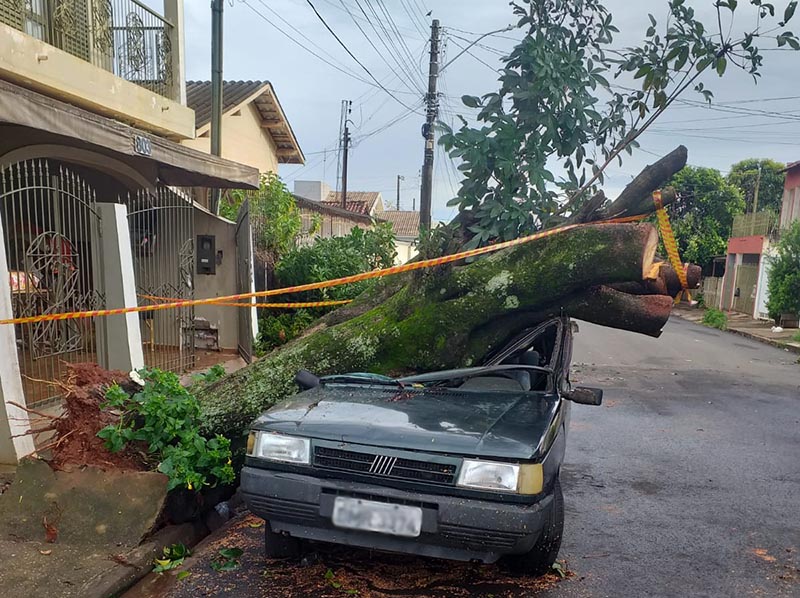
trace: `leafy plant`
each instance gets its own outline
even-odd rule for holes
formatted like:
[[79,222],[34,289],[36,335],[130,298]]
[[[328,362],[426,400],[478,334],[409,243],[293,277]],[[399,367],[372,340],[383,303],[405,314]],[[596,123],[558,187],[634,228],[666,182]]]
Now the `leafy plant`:
[[721,310],[714,308],[708,308],[703,315],[702,323],[707,326],[721,330],[727,330],[727,315]]
[[235,548],[223,548],[218,551],[218,556],[211,564],[212,569],[218,572],[231,571],[238,569],[241,565],[239,559],[243,553],[242,549],[233,547]]
[[781,232],[781,237],[777,247],[777,256],[773,258],[768,281],[768,290],[769,298],[767,304],[770,317],[777,318],[783,313],[800,314],[800,221],[795,221],[786,229]]
[[[318,239],[312,246],[295,248],[288,253],[277,263],[275,273],[281,287],[293,286],[324,281],[368,271],[392,266],[396,257],[394,237],[390,223],[380,223],[371,230],[363,230],[355,227],[346,236]],[[306,301],[352,299],[366,289],[367,281],[303,293],[301,300]]]
[[192,377],[193,384],[212,384],[226,375],[226,372],[224,366],[220,364],[215,364],[206,372],[194,374]]
[[275,173],[270,172],[262,175],[259,190],[255,193],[239,190],[235,190],[223,197],[220,203],[220,215],[231,220],[236,220],[240,208],[245,199],[249,201],[251,221],[253,226],[255,248],[264,251],[276,259],[290,250],[295,246],[295,241],[301,229],[301,216],[293,195]]
[[[440,141],[451,156],[458,159],[464,177],[456,197],[449,202],[470,215],[465,220],[471,237],[464,246],[473,248],[496,239],[507,240],[557,223],[584,203],[603,180],[605,168],[637,148],[637,139],[680,96],[691,87],[709,103],[714,95],[699,78],[709,71],[721,76],[733,65],[758,78],[763,58],[758,44],[771,35],[778,45],[800,50],[800,40],[784,26],[792,19],[798,2],[790,1],[782,17],[776,17],[775,5],[761,0],[748,1],[757,24],[738,38],[731,35],[739,4],[738,0],[715,0],[716,23],[703,24],[685,0],[668,0],[668,17],[661,26],[653,15],[640,45],[619,50],[612,46],[617,31],[610,13],[599,0],[517,0],[511,3],[524,37],[505,58],[498,92],[461,98],[466,107],[477,110],[475,127],[462,117],[458,131],[443,123]],[[609,82],[621,76],[632,78],[634,88]],[[563,165],[564,175],[558,178],[551,168],[557,164]]]
[[298,337],[315,319],[310,310],[300,309],[293,312],[267,316],[259,321],[259,330],[257,342],[257,351],[265,353]]
[[97,435],[104,440],[109,450],[116,453],[132,442],[145,443],[147,452],[158,461],[157,469],[169,477],[168,490],[180,487],[197,490],[206,485],[229,484],[235,479],[231,461],[230,441],[221,435],[208,439],[199,433],[200,423],[200,408],[197,399],[184,388],[175,374],[155,369],[145,369],[138,372],[145,383],[140,391],[131,396],[118,385],[112,385],[106,392],[105,409],[113,409],[119,413],[118,422],[99,431]]
[[179,543],[163,547],[161,558],[154,559],[154,564],[153,573],[162,573],[176,568],[183,564],[185,558],[191,555],[190,551],[183,543]]

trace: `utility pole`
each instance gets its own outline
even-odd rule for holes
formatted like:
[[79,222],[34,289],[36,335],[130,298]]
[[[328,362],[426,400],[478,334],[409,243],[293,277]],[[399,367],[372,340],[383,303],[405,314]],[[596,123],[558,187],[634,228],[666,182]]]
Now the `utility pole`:
[[[211,58],[212,74],[211,80],[212,110],[210,132],[211,155],[221,156],[221,122],[223,95],[223,84],[222,80],[223,68],[223,0],[211,0],[212,16],[212,54]],[[216,189],[212,192],[210,209],[216,215],[219,211],[220,191]]]
[[342,188],[341,206],[343,209],[347,209],[347,193],[348,171],[348,153],[350,138],[348,124],[345,120],[343,143]]
[[397,186],[396,207],[397,211],[401,210],[400,209],[400,181],[405,180],[403,175],[397,175]]
[[422,129],[422,133],[425,140],[420,197],[420,229],[429,229],[431,222],[431,209],[435,139],[434,124],[438,114],[437,82],[439,73],[439,53],[440,33],[439,20],[433,19],[431,28],[429,79],[428,92],[426,96],[427,107],[426,112],[426,121]]
[[758,165],[757,177],[754,190],[753,207],[753,216],[751,220],[751,235],[755,235],[755,215],[757,211],[758,204],[758,200],[762,168],[761,161]]

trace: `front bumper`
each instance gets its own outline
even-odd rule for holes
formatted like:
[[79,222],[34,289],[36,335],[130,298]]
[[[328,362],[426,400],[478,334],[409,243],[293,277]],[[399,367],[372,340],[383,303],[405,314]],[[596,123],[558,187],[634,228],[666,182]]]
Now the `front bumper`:
[[[242,471],[241,490],[248,508],[254,513],[270,521],[273,531],[285,533],[298,538],[390,551],[461,560],[495,561],[504,554],[519,554],[529,551],[540,535],[552,496],[548,495],[535,504],[505,503],[429,494],[419,494],[381,486],[333,479],[321,479],[310,476],[245,466]],[[421,506],[423,513],[421,536],[411,539],[377,533],[347,530],[334,527],[331,520],[335,496],[349,496],[376,501]]]

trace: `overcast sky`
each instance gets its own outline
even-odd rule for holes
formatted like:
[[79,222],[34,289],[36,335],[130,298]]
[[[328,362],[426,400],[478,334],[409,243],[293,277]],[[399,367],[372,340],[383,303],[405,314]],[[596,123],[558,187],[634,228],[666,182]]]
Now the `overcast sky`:
[[[422,161],[422,92],[427,85],[427,39],[431,18],[438,18],[444,28],[446,61],[455,57],[463,46],[478,35],[510,25],[514,19],[506,0],[358,0],[381,35],[367,22],[355,0],[311,0],[346,46],[395,97],[358,79],[370,80],[369,75],[347,54],[313,12],[307,0],[229,0],[225,2],[224,79],[270,79],[307,158],[306,166],[281,166],[280,173],[291,189],[295,180],[323,180],[336,187],[336,150],[342,99],[352,100],[352,132],[354,144],[350,157],[349,190],[382,191],[385,201],[394,205],[397,174],[406,177],[401,186],[402,207],[408,210],[419,197],[419,173]],[[761,80],[756,85],[748,74],[730,70],[723,79],[708,73],[703,82],[716,94],[711,108],[674,105],[641,140],[643,146],[619,168],[610,170],[605,189],[611,197],[647,164],[682,143],[689,148],[689,163],[727,171],[732,163],[748,157],[772,158],[784,162],[800,160],[800,52],[766,51]],[[458,100],[462,94],[480,95],[497,89],[495,68],[500,65],[498,52],[512,48],[517,31],[486,38],[468,54],[461,55],[444,71],[440,82],[444,120],[471,112]],[[210,10],[208,0],[185,0],[187,78],[210,79]],[[636,45],[647,25],[650,11],[661,21],[666,14],[667,0],[605,0],[620,31],[613,46]],[[455,210],[444,205],[454,195],[459,174],[440,149],[436,153],[433,217],[447,221]],[[755,20],[748,2],[742,2],[733,30],[742,29]],[[690,2],[710,25],[716,21],[712,0]],[[800,15],[796,16],[793,30],[800,31]],[[774,2],[782,14],[786,0]],[[400,58],[394,61],[384,43]],[[698,94],[688,94],[685,99],[700,100]]]

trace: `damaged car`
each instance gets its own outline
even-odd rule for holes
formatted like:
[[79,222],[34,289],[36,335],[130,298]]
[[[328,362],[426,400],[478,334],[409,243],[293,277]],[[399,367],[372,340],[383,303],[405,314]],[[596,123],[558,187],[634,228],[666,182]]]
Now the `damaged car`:
[[302,391],[268,410],[253,423],[240,485],[249,510],[266,520],[266,555],[274,558],[298,555],[309,540],[395,552],[488,563],[502,559],[520,573],[539,575],[549,570],[557,558],[564,524],[564,505],[560,479],[572,402],[599,406],[602,390],[570,387],[569,370],[575,324],[561,316],[522,332],[480,366],[393,378],[364,372],[322,377],[301,370],[296,379]]

